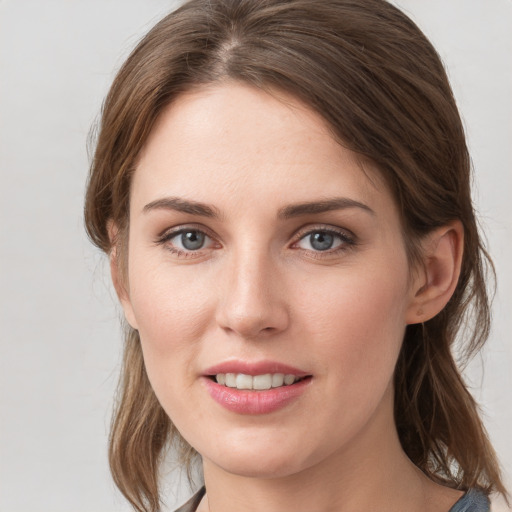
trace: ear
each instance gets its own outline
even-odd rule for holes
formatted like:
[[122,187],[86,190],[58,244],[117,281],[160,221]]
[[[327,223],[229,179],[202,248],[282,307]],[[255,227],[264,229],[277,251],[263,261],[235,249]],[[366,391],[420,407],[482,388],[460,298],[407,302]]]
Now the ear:
[[410,304],[407,311],[406,324],[422,323],[434,317],[446,306],[456,287],[460,273],[463,252],[464,234],[462,223],[458,220],[435,230],[426,237],[422,244],[423,258],[412,284],[411,291],[412,295]]
[[116,293],[123,309],[124,315],[127,321],[132,328],[137,330],[138,328],[131,302],[129,293],[127,270],[126,265],[122,264],[123,258],[126,262],[126,255],[121,254],[122,250],[127,251],[128,247],[123,247],[119,237],[119,230],[117,225],[111,220],[107,223],[107,228],[111,244],[111,248],[109,256],[111,276]]

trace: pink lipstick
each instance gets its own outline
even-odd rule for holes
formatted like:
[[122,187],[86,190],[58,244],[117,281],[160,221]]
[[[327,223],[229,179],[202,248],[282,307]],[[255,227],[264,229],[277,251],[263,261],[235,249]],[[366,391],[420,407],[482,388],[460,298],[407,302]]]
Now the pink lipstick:
[[203,382],[210,395],[215,401],[228,410],[241,414],[265,414],[281,409],[302,395],[311,381],[312,375],[299,369],[281,363],[266,361],[252,363],[241,361],[228,361],[209,368],[203,373]]

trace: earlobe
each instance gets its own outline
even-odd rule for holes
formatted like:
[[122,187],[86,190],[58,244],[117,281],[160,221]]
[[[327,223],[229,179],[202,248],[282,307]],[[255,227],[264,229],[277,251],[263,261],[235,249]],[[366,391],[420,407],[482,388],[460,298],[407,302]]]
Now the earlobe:
[[111,248],[109,256],[110,269],[112,281],[117,295],[123,309],[124,314],[127,321],[132,328],[138,329],[130,299],[127,283],[127,270],[122,263],[120,251],[128,248],[123,248],[119,236],[119,230],[116,224],[111,220],[109,220],[107,227],[111,244]]
[[424,322],[434,317],[443,309],[450,299],[456,287],[460,273],[463,252],[464,236],[462,223],[458,220],[435,230],[426,237],[423,244],[423,254],[422,267],[413,284],[411,302],[407,313],[406,324],[412,324]]

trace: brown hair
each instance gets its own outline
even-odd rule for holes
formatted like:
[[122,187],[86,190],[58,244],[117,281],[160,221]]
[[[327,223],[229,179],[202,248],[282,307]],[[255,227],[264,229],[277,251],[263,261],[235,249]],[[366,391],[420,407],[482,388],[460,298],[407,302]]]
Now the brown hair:
[[[411,260],[418,258],[419,240],[430,231],[459,218],[464,226],[464,252],[460,279],[452,298],[441,313],[424,324],[408,326],[395,373],[395,418],[402,445],[409,458],[433,480],[461,489],[476,487],[505,494],[496,457],[480,419],[477,407],[462,379],[452,354],[458,332],[463,355],[469,357],[480,348],[488,336],[490,317],[485,268],[493,270],[478,233],[470,192],[470,163],[463,128],[443,65],[435,50],[415,24],[399,10],[383,0],[191,0],[161,21],[145,36],[121,68],[106,99],[86,196],[85,216],[88,235],[107,254],[112,248],[106,224],[112,219],[124,234],[128,228],[130,183],[138,155],[162,110],[183,92],[204,84],[228,80],[242,82],[270,91],[280,89],[297,97],[326,120],[336,140],[375,164],[389,184],[398,204]],[[181,438],[155,397],[147,379],[137,331],[128,329],[119,401],[113,420],[110,442],[110,464],[116,484],[139,512],[159,510],[158,469],[165,446]],[[182,440],[183,453],[194,451]]]

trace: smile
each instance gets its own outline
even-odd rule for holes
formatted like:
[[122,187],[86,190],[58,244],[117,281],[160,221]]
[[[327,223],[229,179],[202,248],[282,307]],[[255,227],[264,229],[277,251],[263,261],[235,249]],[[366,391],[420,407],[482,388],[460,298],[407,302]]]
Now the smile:
[[235,388],[239,390],[253,390],[257,391],[268,390],[272,388],[278,388],[284,386],[289,386],[299,381],[301,377],[291,374],[276,373],[272,374],[270,373],[258,375],[249,375],[241,373],[220,373],[214,376],[216,382],[221,385],[231,388]]
[[255,415],[267,414],[284,408],[296,401],[306,392],[313,380],[313,375],[307,371],[275,361],[256,361],[230,360],[215,365],[203,371],[201,380],[211,398],[225,409],[238,414]]

